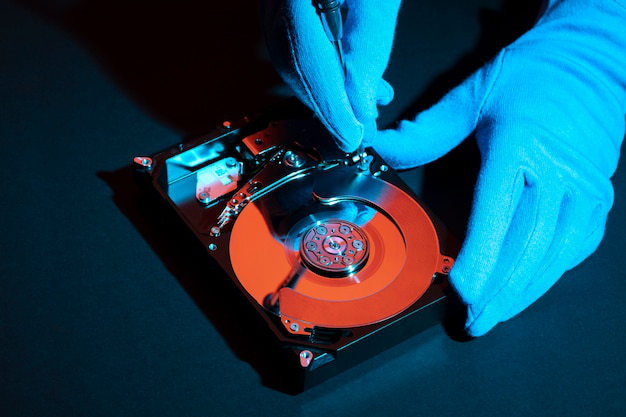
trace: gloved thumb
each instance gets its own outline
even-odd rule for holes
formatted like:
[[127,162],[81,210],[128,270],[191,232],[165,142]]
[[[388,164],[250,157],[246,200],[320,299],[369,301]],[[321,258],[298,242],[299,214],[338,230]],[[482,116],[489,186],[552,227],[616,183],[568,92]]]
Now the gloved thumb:
[[417,115],[415,119],[401,121],[395,129],[379,131],[373,146],[378,153],[393,167],[397,169],[407,169],[430,162],[444,155],[454,148],[475,130],[482,107],[487,98],[500,65],[501,59],[496,59],[473,74],[461,84],[452,90],[433,106],[427,110]]

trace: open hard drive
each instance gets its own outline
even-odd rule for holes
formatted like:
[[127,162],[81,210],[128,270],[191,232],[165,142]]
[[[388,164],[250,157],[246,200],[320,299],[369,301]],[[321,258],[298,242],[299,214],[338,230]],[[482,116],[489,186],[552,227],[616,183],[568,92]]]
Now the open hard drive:
[[301,105],[290,102],[262,115],[233,124],[226,122],[216,131],[154,155],[135,157],[134,165],[143,182],[169,206],[229,277],[266,323],[284,357],[285,365],[296,371],[293,383],[297,390],[313,385],[426,328],[442,321],[450,306],[446,276],[456,257],[457,244],[442,225],[418,200],[392,169],[372,150],[347,156],[338,150],[324,127]]

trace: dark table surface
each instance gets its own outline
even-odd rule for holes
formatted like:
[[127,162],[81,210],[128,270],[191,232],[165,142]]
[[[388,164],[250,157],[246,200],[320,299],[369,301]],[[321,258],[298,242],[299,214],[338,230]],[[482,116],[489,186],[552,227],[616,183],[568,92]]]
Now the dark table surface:
[[[151,220],[143,217],[138,189],[130,177],[129,162],[134,155],[152,153],[210,128],[226,119],[233,120],[282,100],[283,87],[265,56],[255,8],[248,1],[217,5],[210,1],[150,2],[107,0],[31,0],[0,3],[0,164],[2,168],[0,236],[0,416],[94,415],[422,415],[625,415],[626,378],[623,294],[626,290],[625,267],[626,172],[623,162],[613,179],[617,195],[599,251],[563,277],[548,293],[526,311],[482,337],[465,344],[453,339],[438,325],[300,395],[287,395],[264,384],[251,338],[237,337],[245,328],[229,320],[231,306],[223,301],[209,271],[203,271]],[[401,15],[396,46],[387,75],[397,90],[396,100],[380,117],[384,125],[429,104],[522,30],[533,18],[526,6],[501,0],[451,1],[435,5],[407,0]],[[454,198],[468,200],[472,184],[444,166]],[[455,230],[462,232],[464,214],[445,214]],[[435,200],[441,211],[458,206]],[[446,177],[434,167],[432,178]]]

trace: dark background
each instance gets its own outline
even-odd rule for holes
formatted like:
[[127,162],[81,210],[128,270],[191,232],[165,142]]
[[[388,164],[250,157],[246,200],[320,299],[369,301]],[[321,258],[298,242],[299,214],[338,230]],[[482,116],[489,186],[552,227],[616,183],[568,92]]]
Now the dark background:
[[[150,154],[215,126],[225,119],[234,120],[280,101],[285,90],[265,56],[255,2],[74,0],[0,1],[0,151],[2,216],[0,224],[0,416],[253,415],[623,415],[626,380],[624,321],[624,220],[626,213],[626,173],[623,162],[613,179],[617,194],[602,246],[587,261],[564,276],[543,298],[517,317],[480,338],[466,343],[455,341],[439,325],[296,397],[273,389],[263,363],[263,349],[255,343],[258,331],[243,324],[213,271],[207,270],[160,219],[149,215],[130,174],[129,163],[134,155]],[[429,105],[532,23],[535,6],[503,0],[443,1],[439,3],[406,0],[400,18],[397,41],[386,78],[396,87],[396,99],[380,118],[386,125]],[[412,182],[424,176],[423,195],[457,233],[463,234],[477,154],[471,144],[423,171],[406,175]]]

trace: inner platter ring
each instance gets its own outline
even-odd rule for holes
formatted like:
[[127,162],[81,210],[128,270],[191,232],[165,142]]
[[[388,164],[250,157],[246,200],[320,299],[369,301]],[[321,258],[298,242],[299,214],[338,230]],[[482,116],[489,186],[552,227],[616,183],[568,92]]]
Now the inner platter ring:
[[307,267],[321,275],[332,277],[347,277],[359,271],[367,262],[369,255],[369,244],[367,236],[360,227],[350,222],[339,219],[322,220],[311,226],[303,232],[299,250],[301,259]]

